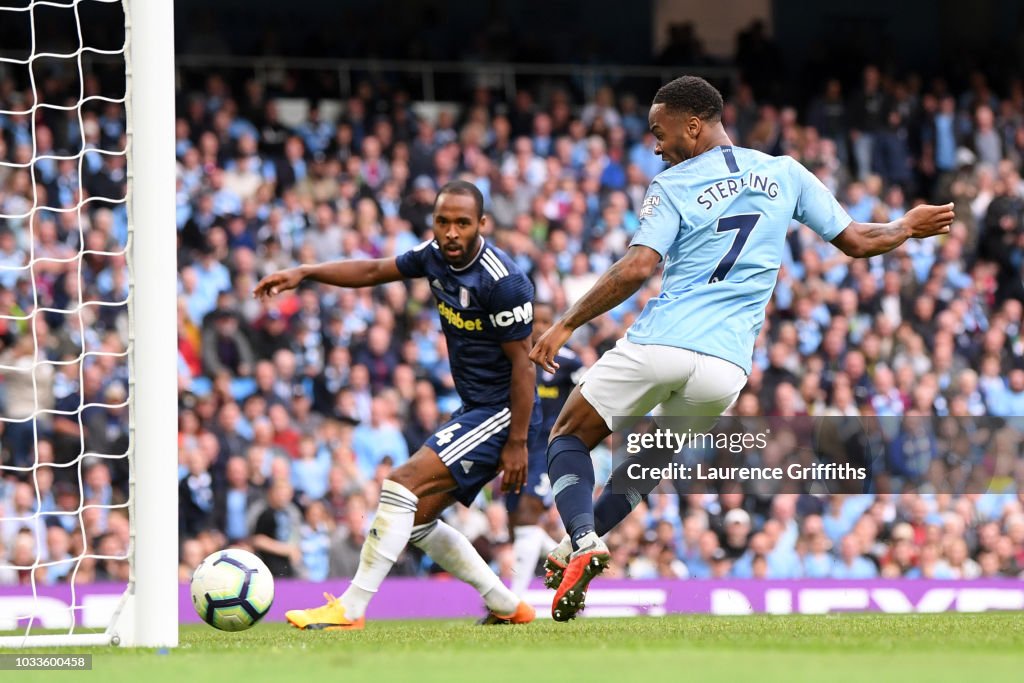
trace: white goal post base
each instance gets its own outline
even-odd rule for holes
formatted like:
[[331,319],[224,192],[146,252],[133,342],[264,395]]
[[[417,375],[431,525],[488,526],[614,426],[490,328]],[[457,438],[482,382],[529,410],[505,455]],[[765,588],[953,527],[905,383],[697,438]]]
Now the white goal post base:
[[136,621],[138,600],[134,594],[126,592],[121,599],[106,630],[101,633],[65,633],[0,636],[0,648],[43,648],[58,647],[103,646],[112,645],[126,647],[154,645],[154,643],[142,642],[139,637],[139,626]]
[[6,636],[0,637],[0,648],[41,648],[64,647],[93,646],[107,646],[113,643],[112,636],[106,632],[101,634],[81,634],[67,635],[63,634],[19,636]]

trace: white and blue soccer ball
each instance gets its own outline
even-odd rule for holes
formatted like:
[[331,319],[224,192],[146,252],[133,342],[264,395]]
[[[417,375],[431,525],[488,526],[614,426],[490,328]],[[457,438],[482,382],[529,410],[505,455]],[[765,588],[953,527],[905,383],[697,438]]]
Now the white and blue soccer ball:
[[203,560],[196,569],[191,580],[191,595],[193,604],[200,617],[211,626],[224,631],[240,631],[250,628],[266,615],[272,604],[274,596],[274,580],[267,566],[254,554],[238,549],[228,549],[213,553]]

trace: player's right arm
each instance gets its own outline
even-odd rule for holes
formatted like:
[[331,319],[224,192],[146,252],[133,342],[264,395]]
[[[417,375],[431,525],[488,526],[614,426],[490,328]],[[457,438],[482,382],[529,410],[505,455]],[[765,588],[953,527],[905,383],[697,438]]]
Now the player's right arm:
[[304,265],[274,273],[262,279],[254,289],[254,297],[264,299],[298,286],[304,279],[340,287],[357,288],[377,285],[404,279],[422,277],[426,275],[432,247],[436,247],[434,240],[427,240],[411,250],[393,258],[340,261],[329,262],[315,265]]
[[555,358],[577,328],[616,307],[638,291],[655,272],[678,233],[682,218],[656,179],[650,186],[640,214],[640,225],[625,255],[604,272],[593,286],[557,321],[538,339],[530,353],[530,359],[546,371],[553,372],[559,367]]
[[921,239],[947,233],[954,218],[953,205],[921,205],[913,208],[902,217],[888,223],[860,223],[852,220],[828,189],[810,171],[792,161],[793,179],[800,187],[793,218],[807,225],[824,239],[830,242],[846,254],[853,257],[864,258],[886,253],[895,249],[911,238]]
[[321,264],[303,265],[276,272],[263,278],[254,288],[254,296],[260,299],[268,298],[296,287],[305,280],[342,287],[357,288],[381,284],[399,280],[405,277],[399,269],[396,256],[392,258],[326,262]]

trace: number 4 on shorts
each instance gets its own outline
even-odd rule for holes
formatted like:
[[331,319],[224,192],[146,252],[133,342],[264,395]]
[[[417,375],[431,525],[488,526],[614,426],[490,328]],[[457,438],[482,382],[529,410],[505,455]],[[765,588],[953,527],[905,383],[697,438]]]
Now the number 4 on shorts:
[[436,433],[437,443],[438,446],[444,446],[453,440],[455,432],[461,428],[461,423],[455,423],[444,428]]

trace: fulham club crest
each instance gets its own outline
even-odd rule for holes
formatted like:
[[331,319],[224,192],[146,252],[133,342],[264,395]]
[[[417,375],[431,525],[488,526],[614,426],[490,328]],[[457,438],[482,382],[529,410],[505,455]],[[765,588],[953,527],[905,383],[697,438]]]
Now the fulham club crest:
[[462,308],[468,308],[470,304],[470,294],[467,288],[460,286],[459,295],[459,303]]

